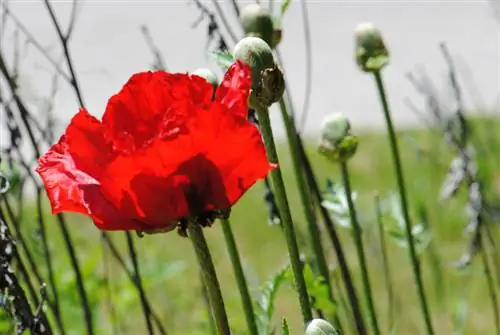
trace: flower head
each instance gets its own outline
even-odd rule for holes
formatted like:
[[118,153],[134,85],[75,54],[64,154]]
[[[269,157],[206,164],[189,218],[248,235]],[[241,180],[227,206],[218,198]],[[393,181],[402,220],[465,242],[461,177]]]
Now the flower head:
[[323,123],[322,127],[321,142],[319,148],[320,153],[335,162],[341,162],[345,161],[353,156],[357,150],[358,140],[356,136],[352,135],[349,120],[340,113],[335,113],[325,117]]
[[307,335],[337,335],[338,333],[332,325],[328,322],[322,319],[314,319],[310,322],[309,322],[306,328],[305,333]]
[[275,33],[273,21],[272,17],[269,12],[258,4],[250,4],[244,7],[241,12],[241,17],[240,17],[244,32],[246,37],[247,36],[261,37],[268,45],[272,46],[274,41],[274,37]]
[[273,167],[267,160],[264,146],[257,128],[247,118],[248,98],[251,84],[250,69],[240,61],[230,67],[212,100],[213,87],[204,79],[194,75],[168,73],[163,71],[138,73],[132,76],[119,93],[110,98],[101,122],[83,108],[73,117],[63,136],[39,160],[37,171],[43,179],[54,213],[77,212],[90,216],[97,227],[104,230],[170,230],[188,218],[197,218],[202,224],[211,223],[216,216],[227,210],[259,179],[263,178]]
[[190,73],[193,75],[196,75],[200,77],[205,79],[208,82],[214,87],[214,90],[218,87],[219,83],[219,81],[216,75],[210,69],[204,68],[200,68]]
[[283,73],[276,63],[270,46],[262,39],[258,37],[245,37],[237,43],[234,49],[234,55],[235,59],[241,60],[251,68],[252,74],[252,88],[250,100],[250,107],[254,109],[261,107],[267,107],[281,99],[285,89],[285,82]]
[[389,53],[386,47],[380,31],[370,22],[365,22],[358,25],[355,30],[356,45],[355,47],[356,61],[361,70],[367,72],[375,72],[379,71],[389,63]]

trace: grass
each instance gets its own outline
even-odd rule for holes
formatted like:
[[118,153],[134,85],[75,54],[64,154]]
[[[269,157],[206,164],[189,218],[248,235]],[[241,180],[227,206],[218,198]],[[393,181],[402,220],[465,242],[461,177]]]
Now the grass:
[[[422,130],[407,130],[400,134],[400,144],[413,214],[416,214],[417,204],[423,204],[429,209],[429,223],[434,236],[433,243],[441,258],[444,277],[442,302],[438,297],[428,254],[424,252],[422,264],[426,289],[436,334],[453,334],[453,313],[462,299],[468,303],[468,312],[464,335],[493,333],[493,318],[486,289],[486,283],[479,258],[466,270],[453,269],[451,264],[459,259],[468,241],[463,235],[466,218],[463,196],[438,205],[439,190],[452,157],[438,133]],[[174,233],[135,238],[145,286],[154,308],[160,315],[170,334],[200,335],[209,333],[207,316],[201,297],[200,281],[190,241]],[[387,294],[384,283],[375,217],[374,194],[386,195],[395,190],[395,182],[386,133],[363,132],[357,154],[349,163],[354,191],[358,193],[357,208],[363,218],[364,239],[375,304],[382,333],[389,334],[387,327]],[[266,210],[262,199],[263,185],[259,183],[253,187],[233,209],[231,221],[250,286],[253,291],[288,262],[284,238],[278,226],[268,226]],[[112,320],[109,315],[108,292],[102,277],[107,268],[103,256],[103,247],[98,230],[82,216],[70,215],[70,227],[82,266],[90,299],[93,304],[98,334],[111,334]],[[424,333],[407,251],[398,246],[387,236],[394,288],[398,306],[396,312],[397,334],[419,334]],[[73,330],[72,334],[80,334],[84,328],[73,276],[58,228],[50,213],[46,213],[53,256],[66,325]],[[204,230],[214,258],[234,334],[245,334],[244,316],[220,224]],[[137,294],[114,262],[110,261],[108,270],[112,285],[111,300],[119,321],[114,326],[121,329],[121,334],[142,334],[146,329]],[[282,144],[278,151],[294,218],[300,232],[303,236],[307,230],[295,184],[288,149]],[[298,301],[291,288],[287,287],[279,292],[275,313],[277,326],[281,317],[286,317],[294,335],[302,332]],[[500,147],[493,141],[488,141],[488,153],[480,155],[480,166],[485,173],[489,195],[498,192],[500,178],[493,173]],[[314,141],[309,141],[308,151],[319,181],[324,185],[327,177],[340,182],[338,167],[324,160],[316,151]],[[360,274],[349,230],[339,228],[359,295],[361,291]],[[25,211],[22,228],[26,237],[37,242],[35,211]],[[488,120],[475,121],[476,137],[484,142],[485,136],[500,129],[499,125]],[[330,243],[324,233],[324,244],[330,264],[335,265],[335,260]],[[126,255],[125,235],[119,232],[111,234]],[[43,262],[40,243],[31,243],[39,262]],[[414,142],[429,153],[431,158],[417,155]]]

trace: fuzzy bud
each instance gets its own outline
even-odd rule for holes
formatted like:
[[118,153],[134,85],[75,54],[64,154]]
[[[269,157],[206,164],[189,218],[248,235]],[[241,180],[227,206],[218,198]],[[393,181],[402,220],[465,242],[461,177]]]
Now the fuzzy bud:
[[265,42],[271,46],[274,44],[274,29],[273,20],[269,12],[263,8],[258,4],[251,4],[246,6],[242,9],[240,17],[244,32],[246,36],[251,36],[258,37],[262,38]]
[[217,88],[219,84],[219,81],[217,77],[210,69],[204,68],[200,68],[190,73],[194,75],[204,78],[206,81],[214,86],[214,88]]
[[272,51],[268,44],[263,39],[256,37],[245,37],[235,46],[234,53],[235,59],[241,60],[251,68],[252,76],[252,90],[250,98],[250,108],[256,109],[262,107],[266,108],[280,99],[284,93],[285,85],[284,76],[282,71],[275,62]]
[[354,155],[357,149],[358,141],[356,136],[352,135],[349,120],[339,113],[329,115],[324,119],[322,127],[321,142],[319,148],[320,153],[329,159],[335,162],[345,162]]
[[307,326],[305,331],[305,335],[337,335],[339,334],[335,328],[328,322],[322,319],[314,319],[310,322],[309,322]]
[[358,25],[355,30],[356,45],[355,46],[356,61],[361,70],[367,72],[375,72],[379,71],[389,63],[389,54],[381,34],[379,30],[371,23],[365,22]]
[[213,91],[212,100],[215,96],[215,93],[217,88],[219,85],[219,81],[217,77],[210,69],[204,68],[199,68],[190,74],[195,75],[205,79],[205,80],[213,86]]

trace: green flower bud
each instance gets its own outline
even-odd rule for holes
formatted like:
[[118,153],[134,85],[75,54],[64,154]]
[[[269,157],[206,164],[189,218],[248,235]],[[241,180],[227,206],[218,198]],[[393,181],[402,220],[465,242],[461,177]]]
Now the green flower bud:
[[305,331],[305,335],[337,335],[339,334],[335,328],[328,322],[322,319],[314,319],[310,322],[309,322],[307,326]]
[[272,17],[268,11],[263,8],[258,4],[251,4],[246,6],[242,9],[240,17],[244,32],[246,36],[251,36],[258,37],[262,38],[265,42],[271,46],[274,44],[274,28],[273,21]]
[[205,68],[201,68],[192,72],[191,74],[194,75],[204,78],[208,83],[212,84],[213,88],[213,92],[212,99],[215,97],[215,93],[217,88],[219,85],[219,81],[217,77],[210,69]]
[[361,70],[367,72],[376,72],[380,70],[389,63],[389,54],[380,32],[372,23],[366,22],[358,25],[355,30],[356,45],[355,47],[356,61]]
[[275,62],[272,51],[268,44],[263,39],[256,37],[245,37],[235,46],[234,53],[234,58],[242,61],[248,65],[251,69],[252,75],[252,89],[250,99],[250,108],[256,109],[269,106],[280,99],[284,93],[285,85],[284,76],[282,71]]
[[214,86],[216,89],[219,85],[219,81],[217,77],[210,69],[204,68],[200,68],[190,73],[193,75],[196,75],[203,78],[208,82]]
[[329,115],[324,119],[322,127],[321,141],[319,147],[319,152],[329,159],[335,162],[345,162],[356,153],[358,142],[358,138],[351,133],[351,128],[349,120],[339,113]]

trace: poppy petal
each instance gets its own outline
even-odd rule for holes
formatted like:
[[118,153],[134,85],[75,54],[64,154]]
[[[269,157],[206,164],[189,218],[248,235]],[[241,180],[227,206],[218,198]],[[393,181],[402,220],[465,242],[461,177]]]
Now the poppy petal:
[[[213,131],[212,135],[205,133],[203,143],[206,158],[215,164],[218,175],[211,178],[217,178],[222,177],[224,188],[224,193],[227,200],[231,205],[237,202],[241,197],[257,180],[262,179],[276,166],[268,163],[265,147],[262,141],[260,133],[256,126],[246,119],[232,114],[225,110],[222,106],[218,108],[215,104],[211,111],[213,123],[219,123],[207,128]],[[207,199],[212,199],[216,201],[221,197],[214,193],[215,188],[210,188],[205,195]],[[213,206],[217,209],[224,209],[224,203],[214,203]]]
[[204,80],[185,74],[172,74],[162,71],[144,72],[133,75],[118,94],[114,95],[109,101],[103,116],[103,124],[108,128],[114,139],[116,148],[123,151],[132,152],[149,144],[154,138],[175,132],[182,127],[185,118],[189,117],[192,108],[206,108],[210,105],[213,87]]
[[154,228],[164,227],[175,223],[178,219],[189,215],[189,207],[183,192],[189,185],[190,181],[179,169],[179,165],[193,157],[193,149],[190,137],[185,134],[172,139],[157,139],[148,147],[134,153],[134,155],[120,156],[108,166],[105,175],[101,181],[103,191],[106,196],[116,206],[122,209],[127,215],[134,216]]
[[228,109],[229,109],[231,113],[246,117],[248,113],[248,101],[250,93],[251,83],[251,72],[249,66],[239,60],[232,64],[226,73],[223,80],[216,91],[215,101],[220,103]]
[[116,155],[113,151],[111,144],[106,138],[104,128],[100,121],[88,113],[86,109],[82,108],[72,119],[66,131],[65,136],[68,151],[75,163],[77,169],[83,171],[87,174],[92,176],[98,180],[103,172],[103,167],[109,163]]
[[80,170],[76,166],[75,161],[69,152],[66,137],[65,135],[52,148],[39,159],[39,166],[36,170],[40,175],[44,183],[51,205],[53,214],[64,212],[75,212],[84,214],[90,216],[93,220],[96,226],[104,230],[128,230],[139,229],[142,227],[138,223],[133,220],[123,217],[119,211],[108,201],[103,197],[98,181],[90,175]]

